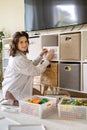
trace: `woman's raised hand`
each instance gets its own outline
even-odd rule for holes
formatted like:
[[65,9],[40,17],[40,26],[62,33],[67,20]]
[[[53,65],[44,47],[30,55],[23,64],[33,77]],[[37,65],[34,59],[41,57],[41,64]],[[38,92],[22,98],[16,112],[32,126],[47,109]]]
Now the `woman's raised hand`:
[[54,49],[52,49],[48,51],[46,56],[46,60],[50,61],[53,57],[54,55]]
[[40,56],[42,56],[48,52],[49,51],[45,48],[41,51]]

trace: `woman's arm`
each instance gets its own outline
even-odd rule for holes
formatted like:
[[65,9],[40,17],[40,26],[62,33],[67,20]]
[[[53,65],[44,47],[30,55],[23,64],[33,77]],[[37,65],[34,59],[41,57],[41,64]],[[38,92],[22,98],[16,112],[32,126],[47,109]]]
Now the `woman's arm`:
[[35,60],[32,61],[33,65],[37,66],[43,58],[42,56],[38,56]]
[[33,63],[35,66],[39,64],[39,62],[43,59],[43,55],[47,53],[48,51],[48,50],[44,48],[41,52],[39,56],[33,61]]
[[47,66],[48,66],[50,62],[49,63],[50,59],[52,59],[54,52],[53,50],[50,50],[47,54],[46,60],[41,64],[37,66],[33,65],[31,61],[30,61],[26,58],[20,57],[22,58],[18,59],[15,60],[16,64],[15,62],[15,67],[14,68],[16,69],[17,73],[19,73],[30,76],[37,76],[44,72],[45,71]]

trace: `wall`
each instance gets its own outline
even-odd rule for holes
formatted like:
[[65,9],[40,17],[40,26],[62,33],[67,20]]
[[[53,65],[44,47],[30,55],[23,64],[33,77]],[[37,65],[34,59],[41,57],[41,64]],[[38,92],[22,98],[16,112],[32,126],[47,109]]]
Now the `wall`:
[[[24,0],[0,0],[0,31],[3,30],[7,35],[11,35],[12,34],[16,31],[19,31],[24,30]],[[55,33],[67,31],[81,30],[84,29],[82,30],[87,30],[87,25],[78,25],[80,26],[75,26],[56,29],[46,30],[34,32],[29,33],[31,34],[31,35],[35,33],[46,34],[53,33],[51,34]]]
[[[5,35],[8,37],[10,36],[16,31],[24,30],[24,0],[0,0],[0,31],[4,31]],[[2,77],[2,73],[1,62],[2,62],[1,57],[2,56],[0,52],[0,88],[1,86]]]
[[20,30],[24,30],[24,0],[0,0],[0,31],[3,30],[7,33],[7,35],[14,33],[16,31]]

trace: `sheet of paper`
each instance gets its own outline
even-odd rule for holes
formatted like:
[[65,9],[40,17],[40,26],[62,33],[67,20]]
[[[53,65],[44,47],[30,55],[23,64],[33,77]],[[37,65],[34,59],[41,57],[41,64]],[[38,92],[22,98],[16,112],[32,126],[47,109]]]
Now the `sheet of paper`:
[[13,125],[16,124],[14,125],[18,124],[19,124],[19,123],[15,121],[8,118],[3,117],[1,118],[0,119],[0,130],[8,130],[8,126],[11,125]]
[[30,125],[10,125],[8,130],[45,130],[45,127],[41,124],[34,124]]
[[[57,46],[45,46],[42,48],[46,48],[49,52],[50,49],[54,49],[54,55],[52,59],[50,60],[53,61],[58,61],[59,59],[59,47]],[[45,60],[46,56],[45,54],[43,58],[44,58]]]

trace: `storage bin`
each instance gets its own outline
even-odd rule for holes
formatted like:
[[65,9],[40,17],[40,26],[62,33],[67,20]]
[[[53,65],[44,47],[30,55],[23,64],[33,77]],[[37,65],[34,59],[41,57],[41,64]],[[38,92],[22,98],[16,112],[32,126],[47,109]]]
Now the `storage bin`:
[[56,86],[54,87],[58,86],[58,63],[56,62],[51,62],[49,66],[46,68],[45,73],[44,71],[41,75],[41,84],[53,86]]
[[[62,104],[62,103],[64,99],[63,97],[58,104],[57,106],[58,110],[58,118],[63,119],[74,120],[78,119],[82,120],[86,120],[87,118],[87,106],[81,106],[83,105],[78,106],[67,104]],[[81,100],[78,98],[71,98],[74,100]],[[85,100],[87,103],[87,99],[82,99]],[[67,99],[72,100],[70,98]]]
[[60,74],[60,87],[65,88],[76,90],[80,90],[80,64],[78,63],[73,63],[61,62],[59,68],[60,66],[59,76]]
[[43,96],[39,96],[37,95],[36,97],[36,95],[31,98],[33,98],[37,97],[41,99],[43,98],[47,98],[48,100],[48,102],[41,104],[39,104],[31,103],[25,100],[21,100],[20,103],[21,112],[25,113],[26,114],[33,115],[31,116],[36,116],[40,118],[46,118],[46,117],[51,115],[56,112],[56,105],[57,99],[55,98]]
[[81,34],[79,33],[71,33],[67,34],[64,34],[60,35],[60,60],[80,60],[81,58]]
[[52,34],[54,35],[42,35],[41,38],[41,42],[42,48],[45,46],[58,46],[58,35],[56,34]]

